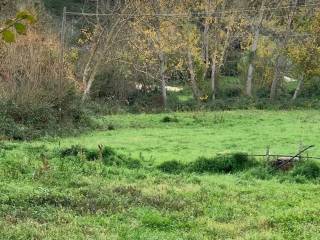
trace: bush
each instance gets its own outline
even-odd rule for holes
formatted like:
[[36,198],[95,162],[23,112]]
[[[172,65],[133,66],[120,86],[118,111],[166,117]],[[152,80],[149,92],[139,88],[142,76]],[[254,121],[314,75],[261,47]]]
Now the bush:
[[77,157],[84,156],[87,161],[94,161],[99,160],[102,156],[102,160],[105,165],[112,166],[124,166],[130,168],[137,168],[141,167],[142,164],[139,160],[133,159],[124,155],[118,154],[111,148],[109,147],[105,147],[100,153],[100,150],[96,150],[88,149],[82,146],[78,145],[74,145],[69,148],[67,148],[60,150],[59,155],[59,156],[63,158],[68,157]]
[[9,139],[18,140],[31,140],[46,135],[51,135],[53,136],[72,133],[86,127],[91,126],[91,120],[87,117],[82,109],[76,106],[76,97],[72,100],[67,100],[63,103],[63,107],[61,109],[56,105],[50,104],[48,103],[19,105],[11,101],[0,101],[0,135],[8,137]]
[[166,123],[176,123],[180,121],[174,116],[174,117],[169,116],[165,116],[161,121],[161,122]]
[[102,152],[102,158],[105,165],[125,166],[126,167],[132,169],[141,167],[142,165],[140,161],[132,158],[125,155],[116,153],[113,149],[109,147],[105,147]]
[[158,170],[159,169],[163,172],[173,174],[177,174],[182,172],[185,168],[185,166],[181,163],[175,160],[170,161],[164,162],[158,166]]
[[219,155],[214,158],[210,158],[200,157],[199,159],[192,163],[190,163],[188,167],[189,171],[202,173],[206,172],[217,173],[232,173],[246,170],[247,169],[251,168],[258,165],[258,164],[255,160],[250,158],[247,154],[243,153],[234,153],[236,154],[228,155]]
[[[89,123],[87,118],[84,113],[78,92],[75,82],[74,66],[72,62],[66,60],[64,69],[61,69],[61,65],[59,57],[59,44],[55,44],[57,39],[56,36],[50,33],[29,29],[33,33],[27,36],[23,36],[14,44],[9,45],[0,51],[7,57],[0,59],[0,64],[7,75],[4,77],[0,75],[0,119],[5,121],[0,121],[0,134],[16,140],[28,140],[40,137],[46,135],[59,135],[62,133],[70,133]],[[68,74],[61,75],[62,70]]]
[[320,178],[320,165],[318,162],[312,161],[303,161],[299,163],[298,163],[292,171],[292,175],[295,176],[303,176],[307,178],[308,179],[315,179]]
[[234,85],[226,87],[228,88],[223,89],[223,90],[221,94],[225,97],[229,98],[240,97],[242,94],[242,86],[237,84]]
[[110,124],[107,126],[107,130],[112,131],[116,130],[116,127],[114,125]]
[[64,158],[67,157],[75,156],[79,156],[80,153],[83,153],[87,151],[87,150],[82,147],[83,146],[78,145],[74,145],[69,148],[67,148],[60,150],[60,157]]

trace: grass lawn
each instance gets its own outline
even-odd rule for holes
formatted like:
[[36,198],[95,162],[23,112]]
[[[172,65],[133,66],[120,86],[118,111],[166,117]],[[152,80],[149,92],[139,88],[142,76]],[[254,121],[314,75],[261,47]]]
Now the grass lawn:
[[[296,154],[300,144],[319,146],[310,151],[311,155],[320,156],[320,115],[318,111],[292,111],[288,112],[258,111],[237,111],[233,112],[202,113],[204,112],[192,113],[164,114],[150,115],[118,115],[105,117],[98,120],[105,128],[111,125],[117,130],[113,131],[104,131],[94,132],[75,138],[62,139],[60,143],[64,146],[79,144],[95,149],[99,144],[112,147],[120,151],[138,158],[142,154],[147,160],[151,158],[157,162],[161,162],[175,159],[181,161],[191,161],[200,156],[211,156],[217,153],[243,151],[252,154],[265,154],[268,144],[274,154]],[[167,116],[176,117],[178,122],[163,123],[162,119]],[[57,146],[58,140],[48,145]]]
[[[244,152],[262,155],[269,144],[273,153],[293,154],[297,151],[299,144],[317,146],[308,153],[315,156],[320,156],[320,114],[316,111],[235,111],[206,113],[202,112],[147,115],[119,115],[103,117],[96,119],[104,130],[91,132],[80,136],[60,139],[45,139],[29,143],[17,142],[6,142],[0,145],[0,239],[198,239],[320,239],[320,179],[312,181],[307,180],[299,181],[290,177],[269,177],[264,179],[255,177],[249,171],[227,174],[184,172],[180,174],[166,174],[156,167],[163,162],[175,159],[185,164],[196,160],[199,156],[211,157],[218,153]],[[106,165],[100,161],[85,161],[82,156],[61,158],[56,153],[59,148],[67,148],[73,145],[81,145],[89,149],[96,149],[99,144],[113,148],[117,152],[139,160],[143,166],[136,168]],[[174,120],[170,122],[161,121],[168,115]]]

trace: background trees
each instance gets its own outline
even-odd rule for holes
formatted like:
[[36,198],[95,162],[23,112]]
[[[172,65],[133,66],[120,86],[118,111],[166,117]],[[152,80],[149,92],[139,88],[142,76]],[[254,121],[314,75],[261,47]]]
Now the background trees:
[[[312,0],[233,1],[221,0],[155,0],[151,1],[71,0],[67,1],[39,0],[2,1],[0,6],[1,16],[0,32],[4,41],[0,41],[0,102],[1,106],[0,117],[5,125],[0,125],[0,132],[9,132],[18,139],[44,128],[48,131],[48,126],[54,131],[59,127],[79,125],[83,120],[85,115],[82,110],[95,101],[101,103],[95,110],[125,108],[134,112],[169,109],[180,110],[205,108],[214,109],[249,108],[253,105],[262,109],[265,105],[276,108],[279,101],[285,102],[284,107],[307,102],[306,106],[316,103],[320,93],[320,46],[320,9],[320,3]],[[61,31],[61,17],[65,5],[67,9],[64,25],[65,31]],[[37,14],[37,22],[29,26],[35,19],[29,12]],[[17,123],[19,127],[12,131],[12,122]]]
[[[68,6],[65,41],[64,64],[64,74],[73,79],[74,85],[84,101],[92,97],[98,98],[102,96],[131,101],[133,94],[136,98],[146,93],[159,97],[159,101],[165,108],[172,98],[167,87],[176,86],[184,89],[184,94],[190,94],[195,102],[210,101],[232,97],[239,97],[284,99],[291,95],[295,100],[306,86],[317,83],[318,78],[319,18],[319,3],[311,0],[301,1],[295,0],[267,1],[263,0],[249,1],[203,0],[166,1],[162,0],[146,1],[120,1],[101,0],[87,1],[73,0],[69,2],[45,0],[44,4],[51,12],[61,15],[63,6]],[[7,40],[13,40],[13,28],[18,33],[26,33],[26,29],[18,17],[23,17],[23,21],[32,19],[25,13],[25,17],[18,15],[6,24],[12,24],[10,29],[2,28]],[[48,28],[55,19],[46,18]],[[289,85],[284,80],[284,76],[293,80]],[[43,4],[37,0],[37,12]],[[60,33],[52,24],[52,33]],[[43,16],[43,9],[39,15]],[[40,22],[45,18],[40,17]]]

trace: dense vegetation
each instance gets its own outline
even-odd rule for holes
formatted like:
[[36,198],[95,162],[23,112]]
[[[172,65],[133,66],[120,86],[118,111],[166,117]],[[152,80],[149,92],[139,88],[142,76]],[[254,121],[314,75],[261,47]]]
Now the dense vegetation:
[[[24,1],[3,1],[0,9],[3,19],[2,30],[11,24],[20,35],[15,43],[7,44],[1,42],[0,96],[1,107],[0,116],[3,120],[0,129],[1,135],[16,139],[29,139],[45,134],[54,134],[51,130],[68,126],[65,130],[81,128],[82,123],[88,124],[84,110],[89,108],[91,112],[109,113],[122,111],[141,112],[168,110],[179,111],[204,109],[211,110],[249,109],[253,108],[264,109],[319,108],[318,96],[320,87],[319,82],[319,23],[320,19],[318,2],[314,1],[263,1],[211,1],[207,0],[195,1],[111,1],[107,0],[91,1],[72,0],[68,1],[36,0]],[[16,13],[21,8],[27,9],[38,21],[26,29]],[[14,41],[12,32],[5,30],[4,40]],[[66,21],[61,27],[62,8],[67,7]],[[93,13],[82,16],[81,12]],[[14,123],[13,129],[7,129]],[[34,131],[40,133],[32,136]]]
[[[320,102],[320,3],[314,0],[152,0],[148,1],[136,0],[1,0],[0,6],[0,239],[320,239],[320,206],[319,202],[320,166],[319,116]],[[286,156],[290,160],[285,167],[277,156],[260,157],[267,152]],[[316,145],[296,158],[291,158],[304,146]]]

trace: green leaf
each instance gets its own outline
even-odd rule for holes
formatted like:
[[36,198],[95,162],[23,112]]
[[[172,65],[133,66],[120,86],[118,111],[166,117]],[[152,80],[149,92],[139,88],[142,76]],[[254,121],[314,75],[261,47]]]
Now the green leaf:
[[34,23],[36,20],[36,19],[32,14],[25,10],[25,11],[18,12],[16,16],[17,19],[23,19],[28,20],[30,24]]
[[15,41],[15,35],[12,31],[8,30],[4,30],[2,33],[2,38],[5,42],[10,43],[16,42]]
[[18,34],[26,34],[26,29],[27,31],[26,25],[25,25],[21,23],[15,23],[14,26]]

